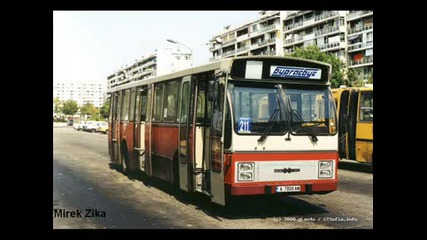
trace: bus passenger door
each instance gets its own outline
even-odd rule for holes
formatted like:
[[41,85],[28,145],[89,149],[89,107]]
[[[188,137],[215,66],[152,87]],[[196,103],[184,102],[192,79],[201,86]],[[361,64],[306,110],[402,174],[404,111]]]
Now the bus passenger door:
[[346,150],[347,142],[346,135],[347,137],[348,127],[348,110],[349,90],[343,90],[339,99],[340,100],[338,114],[339,123],[338,132],[338,141],[339,157],[342,158],[347,158]]
[[356,160],[356,134],[357,114],[359,98],[359,92],[356,88],[354,90],[350,92],[349,99],[348,130],[347,138],[348,150],[347,155],[349,160]]
[[209,155],[210,163],[210,186],[211,200],[216,203],[221,205],[225,205],[225,195],[223,159],[224,153],[224,140],[224,120],[225,99],[225,87],[226,83],[219,84],[220,80],[215,80],[217,81],[213,86],[214,97],[213,102],[212,113],[212,117],[210,129],[210,157]]
[[116,92],[114,95],[113,113],[112,120],[111,129],[109,130],[111,133],[112,149],[111,153],[112,161],[120,164],[120,151],[119,140],[120,132],[119,134],[120,128],[120,116],[122,100],[122,92]]
[[147,106],[147,87],[139,88],[137,92],[136,105],[135,124],[134,141],[134,148],[135,158],[137,161],[139,170],[145,171],[145,126]]
[[191,82],[191,76],[184,77],[182,82],[179,106],[180,111],[179,114],[179,146],[178,150],[179,170],[179,188],[185,191],[190,191],[190,174],[192,173],[191,168],[191,151],[189,134],[191,130],[190,127],[190,116]]

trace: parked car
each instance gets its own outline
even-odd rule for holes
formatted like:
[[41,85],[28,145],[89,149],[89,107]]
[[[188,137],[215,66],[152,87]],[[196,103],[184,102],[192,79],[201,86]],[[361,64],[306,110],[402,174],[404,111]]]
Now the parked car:
[[73,123],[73,128],[77,130],[78,131],[82,130],[82,127],[88,122],[86,121],[81,121],[81,122],[74,124]]
[[101,132],[107,134],[108,132],[108,123],[106,122],[101,122],[100,127],[98,127],[97,132]]
[[89,121],[84,125],[82,126],[82,130],[85,131],[92,132],[92,133],[96,132],[99,127],[100,127],[102,122],[96,121]]

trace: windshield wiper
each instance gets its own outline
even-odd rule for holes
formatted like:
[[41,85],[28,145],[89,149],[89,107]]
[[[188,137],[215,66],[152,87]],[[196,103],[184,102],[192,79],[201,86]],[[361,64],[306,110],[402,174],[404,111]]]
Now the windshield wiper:
[[318,139],[313,130],[311,126],[307,126],[307,122],[305,122],[301,116],[298,111],[292,108],[291,109],[291,117],[293,113],[296,116],[297,120],[301,122],[301,128],[303,128],[309,136],[310,138],[313,142],[317,142],[318,140]]
[[261,136],[258,140],[258,142],[260,142],[264,141],[264,140],[268,134],[272,129],[273,126],[275,122],[274,121],[276,118],[278,114],[281,110],[281,108],[279,107],[275,109],[268,122],[268,126],[264,131]]

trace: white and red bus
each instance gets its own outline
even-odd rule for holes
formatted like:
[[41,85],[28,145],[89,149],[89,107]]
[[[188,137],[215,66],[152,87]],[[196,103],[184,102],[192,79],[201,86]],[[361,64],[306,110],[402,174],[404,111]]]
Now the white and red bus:
[[214,203],[225,205],[225,196],[272,194],[312,194],[333,192],[337,187],[337,170],[338,158],[336,109],[330,88],[330,65],[320,62],[302,59],[282,57],[251,56],[226,59],[200,66],[161,76],[138,80],[138,75],[131,77],[128,82],[110,88],[111,106],[109,122],[108,141],[111,162],[120,164],[125,173],[130,170],[143,171],[149,176],[165,180],[184,191],[191,192],[199,192],[209,195]]

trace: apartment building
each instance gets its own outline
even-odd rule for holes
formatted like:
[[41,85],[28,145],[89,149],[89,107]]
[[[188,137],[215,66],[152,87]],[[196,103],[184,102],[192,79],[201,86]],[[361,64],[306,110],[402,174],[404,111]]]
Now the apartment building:
[[283,26],[284,52],[290,54],[298,47],[304,47],[310,45],[317,45],[321,51],[331,53],[340,58],[345,62],[347,59],[346,52],[345,52],[347,44],[345,39],[347,30],[345,17],[348,11],[282,11]]
[[238,26],[226,26],[222,32],[214,36],[209,42],[209,50],[213,56],[209,59],[211,62],[219,59],[237,56],[271,55],[282,55],[283,51],[282,42],[280,34],[281,24],[279,11],[261,11],[258,19],[248,22]]
[[192,66],[192,50],[181,44],[176,43],[167,45],[166,45],[153,53],[136,60],[134,63],[128,66],[122,67],[107,77],[107,85],[108,89],[114,86],[133,81],[140,80],[181,70]]
[[54,97],[58,97],[62,101],[72,100],[76,101],[79,106],[81,106],[86,103],[92,103],[96,107],[101,107],[105,101],[106,95],[106,85],[104,81],[98,82],[93,82],[87,81],[89,82],[58,82],[54,83]]
[[346,11],[306,10],[304,11],[261,11],[259,18],[234,27],[228,26],[219,34],[215,35],[209,42],[211,55],[210,61],[215,61],[224,58],[237,56],[266,55],[276,55],[281,56],[292,53],[296,48],[311,45],[317,45],[321,51],[333,54],[344,62],[348,68],[354,68],[358,74],[359,78],[366,80],[373,72],[373,11]]
[[348,35],[348,46],[347,50],[348,54],[348,68],[353,68],[356,72],[360,79],[367,80],[373,73],[373,11],[352,11],[347,15]]

